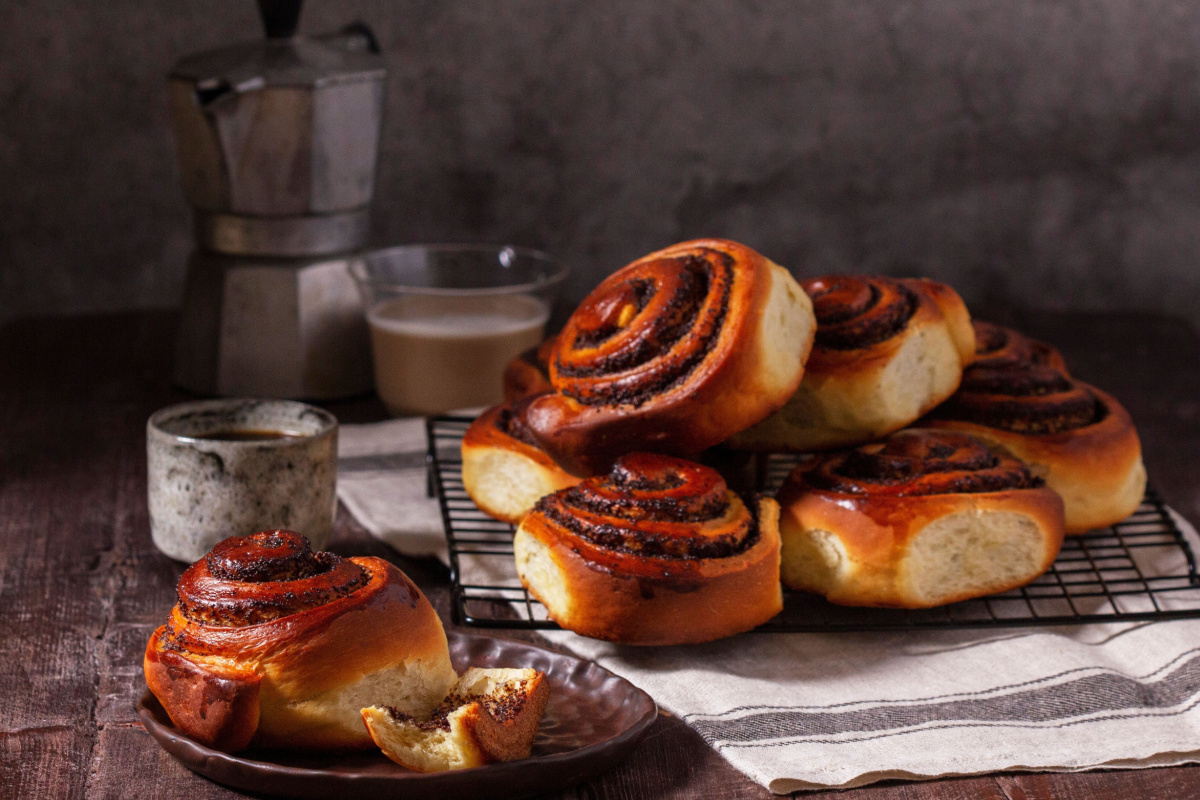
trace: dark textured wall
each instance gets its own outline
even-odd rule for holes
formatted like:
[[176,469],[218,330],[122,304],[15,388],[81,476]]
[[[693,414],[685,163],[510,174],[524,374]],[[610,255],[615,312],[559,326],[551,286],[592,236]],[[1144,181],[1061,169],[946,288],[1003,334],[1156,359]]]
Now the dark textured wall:
[[[949,280],[971,301],[1049,307],[1158,309],[1200,318],[1200,4],[1186,0],[954,0],[854,2],[644,0],[633,2],[415,0],[335,3],[310,1],[301,28],[316,33],[360,16],[376,29],[390,64],[387,116],[375,211],[377,241],[503,240],[547,249],[576,267],[570,293],[579,298],[601,275],[650,250],[686,238],[713,234],[742,240],[802,275],[854,270],[918,273]],[[0,4],[0,316],[175,304],[191,237],[167,124],[164,75],[173,61],[185,53],[257,34],[256,12],[249,0],[7,2]]]

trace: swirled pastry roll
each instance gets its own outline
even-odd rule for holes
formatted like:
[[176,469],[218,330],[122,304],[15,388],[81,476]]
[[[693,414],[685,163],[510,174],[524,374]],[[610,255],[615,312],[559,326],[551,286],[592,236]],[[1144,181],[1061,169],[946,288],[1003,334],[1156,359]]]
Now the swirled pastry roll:
[[802,281],[802,286],[812,298],[817,319],[816,341],[798,390],[781,410],[730,440],[731,447],[772,451],[808,451],[838,448],[876,439],[907,425],[951,395],[958,386],[964,366],[974,359],[975,343],[969,315],[960,297],[950,287],[929,280],[876,277],[832,276]]
[[968,432],[1001,446],[1029,464],[1065,502],[1067,533],[1076,534],[1110,525],[1126,518],[1138,507],[1145,493],[1146,479],[1138,436],[1128,412],[1111,396],[1048,366],[1017,364],[1005,366],[980,366],[967,369],[960,389],[921,424]]
[[507,364],[503,376],[503,388],[505,402],[512,402],[535,395],[553,391],[549,378],[549,361],[556,339],[551,337],[534,347],[520,353]]
[[617,457],[635,449],[690,456],[765,418],[785,403],[798,386],[816,327],[809,299],[788,272],[742,244],[716,239],[682,243],[639,259],[605,279],[579,306],[558,338],[549,362],[550,380],[556,392],[534,399],[526,414],[527,424],[544,448],[559,464],[578,476],[603,473]]
[[980,320],[972,320],[976,345],[974,367],[1003,367],[1019,365],[1047,366],[1067,374],[1065,362],[1057,349],[1050,345],[1031,338],[1013,329]]
[[499,520],[515,523],[543,496],[578,483],[581,479],[566,472],[541,449],[523,421],[523,414],[529,402],[529,398],[491,408],[475,420],[465,433],[461,445],[463,482],[467,493],[481,510]]
[[1003,591],[1028,583],[1048,569],[1060,550],[1064,533],[1062,500],[1019,460],[967,434],[911,429],[895,433],[883,441],[820,457],[794,470],[780,489],[783,582],[789,587],[823,594],[833,602],[846,605],[915,608],[930,607]]
[[779,569],[778,507],[772,499],[759,500],[757,516],[714,470],[683,460],[655,454],[635,453],[620,458],[608,474],[543,498],[521,522],[514,541],[517,570],[523,584],[561,626],[586,636],[629,644],[660,645],[709,641],[753,628],[777,614],[782,608]]
[[326,749],[371,747],[373,743],[363,724],[360,709],[376,704],[389,705],[414,715],[428,714],[457,682],[441,622],[421,591],[396,567],[378,558],[342,558],[327,552],[312,553],[306,538],[290,531],[264,531],[248,537],[226,539],[182,574],[177,601],[166,624],[154,632],[145,651],[144,668],[147,683],[178,729],[202,744],[232,753],[252,743],[264,746]]

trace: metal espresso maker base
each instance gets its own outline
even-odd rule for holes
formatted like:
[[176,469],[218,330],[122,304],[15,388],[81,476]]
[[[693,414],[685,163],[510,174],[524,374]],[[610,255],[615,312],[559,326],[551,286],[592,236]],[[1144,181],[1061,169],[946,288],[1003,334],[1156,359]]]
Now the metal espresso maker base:
[[299,0],[258,0],[267,38],[190,55],[177,62],[169,76],[171,107],[182,187],[194,213],[197,248],[189,260],[176,352],[175,383],[201,394],[327,399],[363,394],[372,388],[369,339],[360,295],[346,265],[366,245],[384,97],[385,68],[372,32],[359,22],[327,36],[298,36]]
[[176,342],[175,383],[190,391],[211,395],[333,399],[367,393],[373,386],[369,339],[360,295],[347,269],[348,256],[334,256],[303,261],[233,256],[196,252],[189,260],[184,299]]

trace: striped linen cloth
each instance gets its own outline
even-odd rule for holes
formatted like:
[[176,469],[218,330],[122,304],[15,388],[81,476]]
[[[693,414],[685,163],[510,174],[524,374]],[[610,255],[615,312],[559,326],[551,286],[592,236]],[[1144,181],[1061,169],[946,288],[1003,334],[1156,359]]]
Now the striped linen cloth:
[[[703,645],[649,648],[613,645],[562,632],[547,632],[547,637],[621,675],[648,692],[662,708],[686,722],[735,767],[773,792],[860,786],[885,779],[920,779],[1013,770],[1076,771],[1098,768],[1132,768],[1200,762],[1200,619],[1153,623],[973,631],[813,634],[747,634]],[[425,495],[424,430],[419,420],[397,420],[373,425],[341,427],[338,496],[365,528],[406,554],[446,557],[437,503]],[[1200,542],[1190,525],[1176,517],[1199,554]]]

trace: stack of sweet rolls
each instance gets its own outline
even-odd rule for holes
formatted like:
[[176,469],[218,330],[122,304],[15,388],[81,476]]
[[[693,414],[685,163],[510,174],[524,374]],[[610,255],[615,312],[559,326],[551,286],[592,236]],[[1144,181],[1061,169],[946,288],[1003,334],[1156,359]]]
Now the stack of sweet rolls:
[[[1128,414],[1111,396],[1070,376],[1057,350],[1009,329],[972,319],[956,291],[932,280],[837,275],[796,282],[786,270],[745,246],[722,240],[684,242],[640,259],[607,278],[577,309],[560,334],[513,360],[505,376],[505,403],[483,414],[463,440],[464,484],[482,510],[517,526],[515,549],[520,580],[562,626],[586,635],[638,645],[705,641],[752,628],[781,610],[780,583],[842,604],[923,608],[1007,590],[1032,581],[1050,567],[1066,536],[1114,524],[1136,510],[1146,487],[1138,439]],[[807,453],[774,498],[739,496],[711,466],[714,445],[722,451]]]

